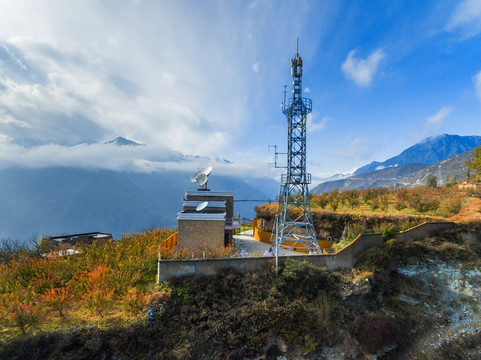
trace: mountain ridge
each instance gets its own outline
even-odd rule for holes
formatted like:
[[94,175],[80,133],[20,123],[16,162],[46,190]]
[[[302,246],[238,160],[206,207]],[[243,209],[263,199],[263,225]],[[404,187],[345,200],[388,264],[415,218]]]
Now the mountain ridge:
[[[24,241],[35,237],[99,231],[111,233],[117,239],[124,233],[146,230],[151,227],[164,227],[167,218],[167,226],[172,228],[177,226],[177,212],[181,211],[185,191],[197,189],[196,184],[189,182],[192,176],[190,172],[173,170],[145,173],[72,167],[28,168],[15,167],[0,170],[0,202],[4,205],[0,218],[0,239],[9,238]],[[209,178],[209,188],[215,191],[234,191],[235,199],[249,200],[235,204],[235,213],[241,213],[241,217],[252,218],[255,214],[254,207],[259,204],[250,200],[265,200],[275,197],[273,180],[260,178],[248,180],[253,186],[238,177],[212,174]],[[258,187],[272,182],[271,186]]]
[[426,138],[419,142],[409,147],[396,156],[388,159],[383,162],[374,161],[357,169],[353,175],[357,175],[400,165],[417,164],[431,165],[453,156],[472,150],[481,144],[481,136],[472,135],[468,136],[452,135],[444,134],[438,136]]
[[428,177],[432,175],[436,176],[440,185],[444,185],[451,179],[458,181],[466,177],[467,169],[464,163],[472,157],[472,150],[441,161],[432,165],[416,164],[401,165],[394,167],[390,167],[371,172],[354,175],[346,179],[321,183],[312,189],[310,193],[317,194],[331,191],[335,189],[344,190],[353,189],[361,189],[373,187],[407,187],[422,186],[426,185]]

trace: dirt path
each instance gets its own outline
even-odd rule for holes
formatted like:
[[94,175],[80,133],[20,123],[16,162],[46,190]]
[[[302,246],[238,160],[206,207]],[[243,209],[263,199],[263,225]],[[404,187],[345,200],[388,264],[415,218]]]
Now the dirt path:
[[447,220],[455,222],[460,222],[481,221],[481,199],[477,198],[471,202],[468,206],[462,208],[459,213],[454,215],[447,219]]

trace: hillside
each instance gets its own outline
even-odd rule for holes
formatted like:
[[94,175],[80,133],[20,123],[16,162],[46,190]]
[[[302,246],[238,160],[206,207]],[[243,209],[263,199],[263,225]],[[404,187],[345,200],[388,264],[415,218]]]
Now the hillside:
[[432,165],[414,164],[389,167],[379,170],[371,172],[357,174],[345,179],[321,183],[310,190],[314,194],[318,194],[331,191],[336,188],[341,190],[354,189],[360,189],[380,187],[409,187],[425,185],[429,176],[434,174],[437,178],[440,185],[445,184],[451,179],[459,180],[466,178],[467,169],[464,163],[472,157],[472,150],[446,159]]
[[[276,359],[280,356],[301,359],[345,359],[347,355],[356,359],[409,359],[475,359],[481,348],[480,320],[479,289],[481,285],[481,266],[480,226],[457,226],[439,237],[404,244],[391,240],[381,248],[373,248],[363,254],[354,268],[336,272],[329,272],[305,262],[288,261],[277,277],[271,267],[252,274],[229,271],[218,276],[176,279],[157,288],[150,288],[150,304],[154,309],[153,323],[145,323],[146,302],[135,311],[137,319],[118,318],[120,310],[133,299],[118,288],[102,309],[103,317],[95,313],[95,307],[83,314],[92,314],[81,324],[72,322],[71,317],[80,315],[77,299],[74,306],[65,308],[63,321],[56,312],[40,307],[50,321],[45,323],[29,323],[26,335],[0,342],[0,359],[46,358],[79,359],[136,359],[155,358],[176,359],[195,358],[250,359]],[[135,268],[126,267],[120,258],[107,260],[114,270]],[[29,262],[18,262],[18,275],[25,274],[20,268]],[[100,247],[95,255],[101,259],[104,252]],[[84,271],[80,277],[71,280],[77,282],[87,275]],[[9,294],[2,292],[0,300]],[[134,261],[136,267],[142,261]]]
[[439,136],[427,138],[420,142],[406,149],[398,155],[383,162],[375,161],[367,165],[361,167],[354,172],[354,175],[371,172],[389,167],[412,164],[422,164],[429,165],[437,163],[443,160],[468,151],[472,150],[481,144],[481,136],[464,136],[443,134]]
[[[354,359],[424,359],[475,359],[481,348],[481,306],[478,300],[481,295],[481,247],[480,198],[473,199],[474,192],[454,187],[407,189],[400,192],[420,195],[419,190],[431,190],[430,195],[462,192],[471,201],[457,213],[456,223],[450,230],[418,241],[400,242],[392,238],[393,231],[403,230],[425,221],[441,219],[418,214],[389,214],[364,208],[342,213],[318,209],[313,210],[314,225],[320,237],[331,236],[343,246],[360,233],[383,232],[384,246],[363,251],[352,270],[328,271],[305,262],[288,259],[277,277],[272,265],[254,273],[238,273],[229,269],[214,277],[177,278],[158,286],[154,285],[157,258],[170,259],[237,256],[234,248],[216,253],[173,251],[158,246],[173,232],[158,229],[124,237],[120,240],[83,247],[77,256],[43,258],[31,253],[18,253],[15,258],[0,256],[0,312],[5,315],[0,322],[0,359],[40,358],[86,359],[203,358],[249,359],[275,359],[279,356],[302,359],[345,359],[347,354]],[[265,204],[257,208],[259,227],[264,230],[272,229],[276,204]],[[154,319],[148,324],[145,320],[148,305],[154,309]]]

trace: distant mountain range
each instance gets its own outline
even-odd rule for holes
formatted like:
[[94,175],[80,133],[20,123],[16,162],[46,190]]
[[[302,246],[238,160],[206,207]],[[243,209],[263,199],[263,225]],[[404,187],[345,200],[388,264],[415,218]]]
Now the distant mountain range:
[[[195,164],[208,163],[214,165],[214,172],[209,176],[208,187],[213,191],[233,191],[235,200],[234,211],[249,220],[255,216],[255,206],[276,197],[279,187],[277,182],[268,178],[247,177],[242,179],[235,176],[218,175],[215,170],[216,164],[221,165],[232,164],[229,160],[217,158],[213,159],[171,152],[167,154],[159,154],[158,158],[163,161],[171,161],[177,164],[184,163],[183,168],[193,167],[192,171],[188,172],[181,170],[159,170],[148,172],[111,170],[69,166],[53,166],[41,168],[11,167],[0,170],[0,202],[2,206],[0,213],[0,239],[8,238],[26,241],[34,237],[80,233],[99,231],[112,233],[115,239],[120,238],[121,234],[133,231],[142,231],[148,228],[168,226],[172,228],[177,226],[177,212],[181,211],[184,194],[187,190],[197,190],[197,184],[191,182],[192,175],[198,170]],[[148,148],[147,146],[122,137],[118,137],[102,144],[109,146]]]
[[481,136],[462,136],[445,134],[437,137],[428,138],[419,143],[412,146],[404,151],[399,155],[383,162],[373,162],[358,169],[353,176],[340,180],[323,182],[312,189],[312,193],[317,194],[330,191],[334,189],[361,189],[371,187],[408,187],[425,185],[429,176],[433,175],[437,176],[439,184],[445,184],[448,180],[453,178],[457,181],[466,177],[467,169],[464,163],[471,158],[473,149],[481,144]]
[[[12,168],[0,170],[0,202],[3,208],[0,218],[0,238],[11,238],[23,241],[35,237],[99,231],[112,233],[116,240],[123,233],[145,230],[150,227],[163,227],[167,217],[167,225],[172,228],[177,226],[176,213],[182,210],[182,202],[185,191],[197,189],[197,184],[189,182],[193,174],[180,171],[170,171],[147,173],[121,172],[106,170],[91,170],[79,168],[56,167],[38,169]],[[251,185],[236,177],[218,175],[214,172],[209,178],[208,186],[213,191],[234,191],[236,200],[261,200],[274,199],[279,185],[273,180],[264,178],[248,179]],[[240,213],[241,217],[254,218],[254,209],[260,202],[243,201],[235,203],[235,214]]]
[[[196,169],[190,172],[178,170],[146,172],[120,171],[56,166],[58,167],[35,168],[13,167],[0,170],[0,202],[3,208],[0,212],[0,238],[10,238],[24,241],[33,237],[100,231],[112,233],[117,240],[123,232],[142,231],[152,226],[163,227],[167,218],[167,227],[176,227],[177,212],[181,211],[185,190],[196,190],[196,184],[189,182]],[[439,183],[446,183],[450,178],[461,179],[466,176],[465,161],[470,158],[472,149],[481,143],[481,136],[470,136],[443,135],[435,138],[430,138],[405,150],[399,155],[384,162],[374,162],[359,169],[354,175],[344,179],[325,182],[313,188],[311,193],[321,193],[335,188],[342,189],[384,186],[412,186],[425,184],[428,176],[432,174],[437,175]],[[214,191],[234,191],[236,200],[243,200],[235,203],[235,213],[247,218],[254,218],[256,205],[269,199],[275,199],[279,189],[278,183],[272,179],[251,177],[241,178],[231,176],[217,175],[214,170],[207,185]],[[147,146],[125,138],[119,137],[106,143],[124,147],[134,147]],[[189,161],[200,157],[174,153],[168,156],[177,161]],[[228,159],[210,159],[215,164],[230,164]],[[382,170],[366,171],[373,168]]]
[[472,150],[481,144],[481,136],[464,136],[443,134],[439,136],[427,138],[405,150],[397,156],[391,158],[383,162],[374,161],[367,165],[358,168],[353,174],[356,175],[384,169],[384,168],[402,165],[419,164],[431,165],[453,156]]

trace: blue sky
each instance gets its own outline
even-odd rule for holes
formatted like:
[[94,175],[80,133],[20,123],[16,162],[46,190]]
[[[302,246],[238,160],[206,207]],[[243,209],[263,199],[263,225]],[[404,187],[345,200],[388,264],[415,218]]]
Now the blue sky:
[[[15,165],[38,167],[60,165],[109,168],[120,170],[153,171],[164,168],[192,170],[212,164],[209,158],[229,159],[235,164],[214,164],[219,172],[237,174],[247,173],[275,177],[278,173],[266,165],[274,157],[267,150],[268,143],[286,149],[286,120],[280,109],[284,84],[290,84],[289,59],[295,55],[297,37],[304,62],[304,92],[313,102],[308,137],[308,170],[316,180],[337,173],[345,173],[374,160],[383,161],[426,137],[442,134],[481,135],[481,2],[473,0],[455,1],[207,1],[114,1],[17,0],[0,2],[0,168]],[[121,135],[149,146],[122,150],[101,143]],[[180,160],[178,153],[203,157]]]

